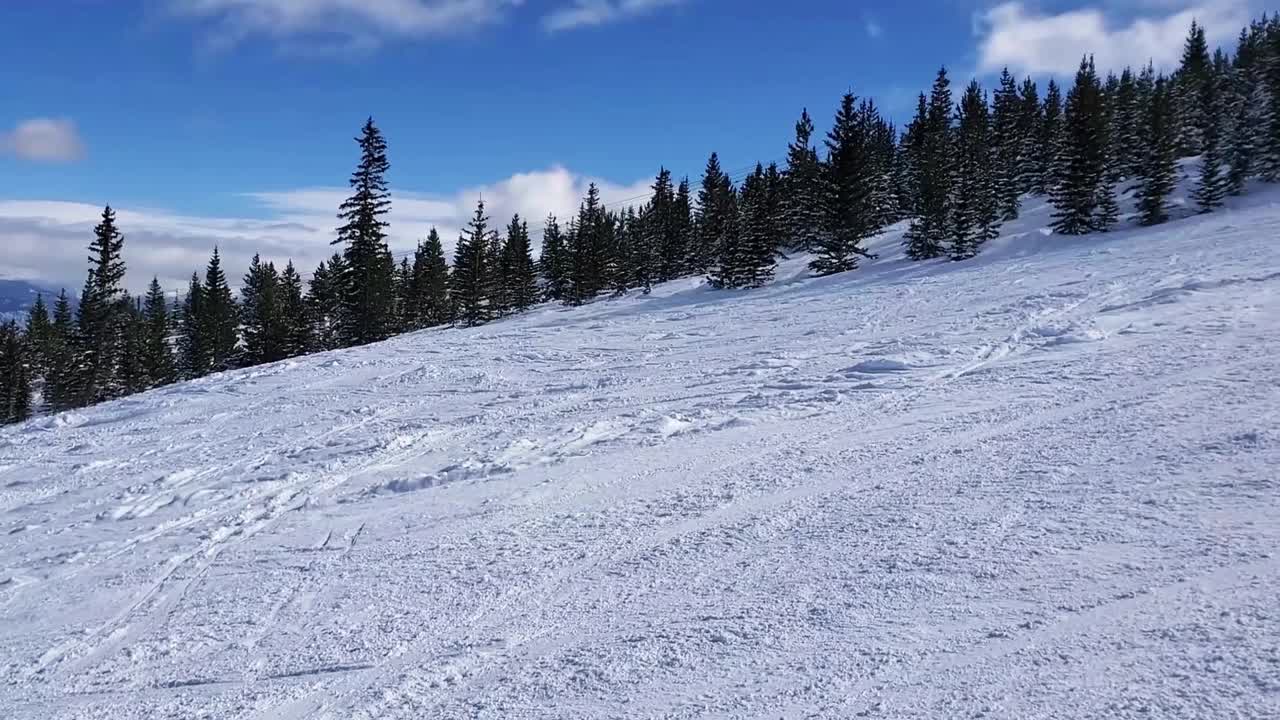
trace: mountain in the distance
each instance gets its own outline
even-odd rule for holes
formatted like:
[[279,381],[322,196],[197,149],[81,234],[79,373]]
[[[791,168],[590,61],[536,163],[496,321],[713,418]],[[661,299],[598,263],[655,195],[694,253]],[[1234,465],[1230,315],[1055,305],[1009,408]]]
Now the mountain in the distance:
[[0,320],[14,319],[24,321],[29,309],[34,303],[38,294],[44,294],[46,303],[51,308],[58,291],[23,280],[0,278]]

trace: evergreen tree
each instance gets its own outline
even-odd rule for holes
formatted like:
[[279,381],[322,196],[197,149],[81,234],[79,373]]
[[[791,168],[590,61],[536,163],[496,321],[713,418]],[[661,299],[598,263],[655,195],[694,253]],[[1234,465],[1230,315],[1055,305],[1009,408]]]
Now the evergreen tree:
[[1192,194],[1201,213],[1210,212],[1221,206],[1228,191],[1228,177],[1222,171],[1224,152],[1222,133],[1224,109],[1221,99],[1220,83],[1216,77],[1209,77],[1200,86],[1202,96],[1199,105],[1206,115],[1200,131],[1201,168],[1199,180]]
[[450,277],[442,243],[435,227],[431,228],[425,241],[420,242],[415,252],[412,273],[412,287],[409,299],[415,307],[414,313],[418,321],[418,327],[432,327],[452,322],[452,308],[449,295]]
[[795,126],[795,137],[788,147],[784,191],[784,207],[785,245],[791,249],[808,252],[817,248],[821,237],[826,212],[822,169],[816,149],[812,145],[813,123],[805,108]]
[[686,176],[678,186],[676,192],[673,213],[673,220],[674,226],[672,232],[679,238],[678,243],[684,250],[679,276],[696,274],[696,270],[692,265],[691,261],[694,236],[693,210],[690,183]]
[[119,368],[119,382],[124,395],[142,392],[151,387],[146,365],[146,328],[138,299],[128,299],[124,307],[122,338],[122,352]]
[[1164,77],[1155,79],[1150,99],[1146,107],[1143,129],[1146,150],[1138,177],[1139,181],[1137,190],[1139,222],[1148,226],[1162,223],[1168,220],[1168,197],[1174,189],[1176,181],[1176,129],[1174,123],[1171,93]]
[[[1020,210],[1021,179],[1024,143],[1023,132],[1023,105],[1016,81],[1007,68],[1002,71],[999,88],[994,93],[991,113],[989,142],[992,147],[993,162],[987,162],[992,188],[1002,221],[1011,221],[1017,218]],[[957,178],[964,178],[964,170],[959,168]]]
[[342,346],[340,321],[343,304],[342,279],[346,275],[345,262],[342,256],[335,253],[326,264],[323,260],[312,275],[306,300],[310,329],[309,333],[313,342],[312,349],[320,351],[334,349]]
[[611,270],[614,263],[614,227],[600,201],[598,187],[592,183],[580,208],[573,233],[569,245],[569,287],[566,301],[571,304],[581,304],[595,298],[599,293],[612,286]]
[[179,314],[178,355],[178,364],[181,375],[184,379],[192,379],[201,377],[209,373],[212,367],[212,342],[207,333],[205,321],[205,289],[201,283],[197,273],[193,274]]
[[776,263],[775,219],[771,213],[768,180],[763,167],[758,164],[754,172],[744,181],[740,197],[739,227],[729,253],[721,259],[720,267],[717,273],[717,284],[721,286],[753,288],[761,286],[772,280]]
[[45,352],[45,369],[44,404],[55,412],[75,407],[77,398],[76,378],[75,327],[69,298],[64,288],[60,293],[55,304]]
[[538,267],[542,278],[545,298],[551,301],[561,302],[566,300],[569,292],[569,281],[570,261],[567,244],[555,214],[550,214],[546,219],[543,229],[543,239]]
[[728,176],[721,170],[717,153],[712,152],[708,160],[697,199],[696,229],[696,240],[693,256],[693,268],[700,273],[708,273],[723,252],[723,246],[735,230],[736,222],[732,183]]
[[676,213],[676,197],[670,172],[663,166],[655,178],[647,212],[643,223],[637,222],[631,229],[632,242],[638,245],[642,252],[632,254],[635,261],[642,264],[636,268],[637,276],[642,276],[651,281],[666,281],[681,276],[689,250],[685,242],[686,238],[680,233]]
[[861,242],[879,230],[882,217],[875,193],[876,188],[884,179],[874,159],[871,134],[879,120],[878,112],[868,100],[858,106],[853,93],[846,93],[843,97],[832,128],[827,135],[826,144],[828,155],[825,166],[824,189],[826,193],[824,231],[815,249],[815,257],[810,263],[811,270],[821,276],[857,269],[859,257],[870,257]]
[[1091,57],[1086,57],[1078,70],[1074,87],[1069,91],[1065,107],[1062,140],[1055,164],[1055,178],[1050,193],[1050,201],[1054,207],[1053,226],[1055,232],[1068,235],[1081,234],[1098,229],[1099,203],[1110,190],[1105,190],[1105,132],[1101,89]]
[[1000,145],[991,141],[994,130],[985,95],[975,79],[969,84],[960,102],[954,143],[955,175],[950,249],[952,260],[962,260],[975,257],[981,244],[997,235],[1001,207],[1000,182],[1013,182],[1008,178],[1001,180],[998,173],[992,171]]
[[198,319],[203,337],[207,342],[209,371],[216,372],[233,368],[237,357],[239,311],[221,264],[219,250],[215,247],[206,270],[205,282],[201,299],[201,312]]
[[259,255],[254,255],[241,289],[240,313],[244,340],[241,365],[250,366],[273,362],[285,358],[285,330],[280,314],[279,289],[280,278],[272,263],[262,263]]
[[340,339],[346,346],[360,345],[388,338],[394,329],[395,311],[394,264],[386,239],[387,222],[383,219],[389,211],[391,203],[385,176],[389,168],[386,142],[370,117],[364,126],[358,142],[361,150],[361,161],[348,182],[354,193],[340,207],[338,217],[345,222],[337,231],[336,243],[343,243],[343,273],[339,279],[341,290]]
[[281,335],[282,349],[282,356],[288,358],[302,355],[310,351],[314,344],[309,311],[304,297],[303,282],[292,261],[289,261],[281,274],[277,292],[279,319],[283,327]]
[[116,226],[114,212],[108,205],[103,211],[100,222],[94,229],[94,238],[89,247],[89,271],[78,311],[76,384],[79,392],[77,404],[86,405],[118,397],[122,392],[117,371],[121,356],[126,307],[123,285],[125,266],[122,258],[123,238]]
[[[1260,128],[1265,127],[1267,114],[1266,110],[1269,99],[1264,84],[1247,80],[1241,80],[1240,96],[1236,99],[1233,115],[1234,119],[1227,143],[1226,154],[1229,167],[1227,175],[1228,192],[1232,195],[1238,195],[1243,191],[1247,181],[1255,172],[1257,165],[1256,158],[1259,153]],[[1242,75],[1247,71],[1236,71]]]
[[0,425],[25,421],[31,416],[32,404],[30,378],[25,345],[22,334],[14,321],[10,320],[0,325]]
[[420,320],[417,315],[416,307],[412,301],[413,277],[412,267],[407,256],[402,258],[395,274],[396,316],[396,332],[400,333],[409,332],[418,328]]
[[46,370],[51,328],[47,307],[42,294],[37,293],[36,301],[29,310],[26,326],[26,340],[30,370],[33,376],[43,376]]
[[1131,69],[1126,67],[1118,78],[1118,83],[1114,96],[1111,100],[1110,125],[1108,132],[1110,147],[1109,157],[1112,163],[1112,181],[1117,181],[1121,178],[1133,178],[1138,174],[1142,158],[1141,149],[1142,139],[1139,133],[1142,123],[1138,81]]
[[1063,129],[1063,106],[1061,92],[1055,80],[1051,78],[1048,83],[1041,116],[1040,133],[1038,139],[1038,157],[1036,164],[1043,172],[1036,182],[1033,192],[1038,195],[1048,195],[1053,188],[1057,172],[1057,158],[1062,141]]
[[920,199],[924,182],[922,176],[926,162],[926,144],[928,128],[928,100],[923,92],[918,97],[918,102],[915,114],[903,134],[900,142],[901,164],[905,201],[903,210],[907,217],[916,218],[922,213],[922,206]]
[[177,378],[176,362],[170,344],[171,322],[168,304],[158,279],[153,277],[146,296],[142,313],[142,339],[140,352],[147,387],[158,387],[175,382]]
[[1028,77],[1022,83],[1019,95],[1020,108],[1019,115],[1019,132],[1022,142],[1020,169],[1017,184],[1020,193],[1033,193],[1042,192],[1041,184],[1045,174],[1044,157],[1039,146],[1043,136],[1043,108],[1040,101],[1038,87],[1034,80]]
[[484,210],[484,203],[482,198],[478,203],[474,216],[458,240],[454,255],[452,286],[456,312],[455,322],[465,327],[481,325],[492,319],[491,296],[491,260],[488,248],[491,232],[488,226],[488,218]]
[[1210,109],[1204,106],[1205,86],[1212,78],[1212,64],[1203,26],[1193,19],[1184,47],[1180,66],[1175,79],[1175,89],[1177,100],[1178,147],[1180,156],[1184,157],[1199,154],[1202,149],[1203,137],[1210,119]]
[[929,99],[925,121],[920,133],[916,174],[918,183],[916,216],[904,236],[907,257],[916,261],[938,257],[943,254],[947,237],[951,234],[951,204],[954,176],[952,156],[953,130],[951,123],[953,105],[949,79],[945,67],[938,71]]
[[1265,182],[1280,182],[1280,13],[1276,13],[1271,20],[1265,23],[1265,31],[1260,31],[1258,40],[1260,51],[1263,55],[1261,84],[1264,88],[1261,94],[1267,98],[1259,135],[1255,142],[1259,152],[1258,171]]
[[521,312],[534,306],[538,300],[537,274],[531,252],[531,244],[527,224],[516,214],[508,226],[506,239],[501,251],[501,272],[504,298],[511,311]]

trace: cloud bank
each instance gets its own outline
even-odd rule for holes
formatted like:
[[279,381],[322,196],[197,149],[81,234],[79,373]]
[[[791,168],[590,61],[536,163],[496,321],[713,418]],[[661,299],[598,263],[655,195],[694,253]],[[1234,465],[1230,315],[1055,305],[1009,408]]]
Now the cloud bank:
[[58,118],[34,118],[19,123],[12,131],[0,133],[0,152],[13,155],[24,160],[49,163],[60,162],[71,162],[81,159],[85,153],[85,146],[74,123],[68,119]]

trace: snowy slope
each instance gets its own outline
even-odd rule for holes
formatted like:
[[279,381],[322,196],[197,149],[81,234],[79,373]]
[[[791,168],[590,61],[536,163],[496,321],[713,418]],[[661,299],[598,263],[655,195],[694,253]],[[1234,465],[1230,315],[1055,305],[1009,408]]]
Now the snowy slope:
[[896,257],[896,231],[878,240],[883,258],[850,275],[807,280],[799,258],[783,265],[776,285],[749,293],[710,292],[691,280],[579,309],[547,308],[481,329],[423,332],[384,343],[214,377],[0,431],[0,704],[5,718],[601,718],[1278,717],[1280,704],[1280,193],[1259,191],[1232,209],[1159,227],[1077,239],[1045,236],[1042,205],[974,262],[909,264]]

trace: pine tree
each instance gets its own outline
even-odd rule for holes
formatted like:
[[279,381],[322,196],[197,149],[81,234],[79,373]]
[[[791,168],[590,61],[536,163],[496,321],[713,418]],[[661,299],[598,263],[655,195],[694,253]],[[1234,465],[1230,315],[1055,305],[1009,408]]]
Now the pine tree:
[[255,254],[241,288],[240,319],[242,324],[244,342],[241,365],[250,366],[273,362],[284,358],[284,327],[280,317],[279,288],[279,275],[272,263],[262,263],[259,256]]
[[951,124],[953,104],[946,68],[938,71],[929,99],[925,121],[920,133],[916,174],[918,179],[916,216],[904,236],[907,257],[914,260],[923,260],[941,256],[945,252],[945,240],[951,233],[951,204],[954,176],[952,155],[953,131]]
[[13,320],[0,324],[0,425],[22,422],[30,418],[32,409],[31,389],[26,347],[21,332]]
[[1221,102],[1222,94],[1219,82],[1216,77],[1210,77],[1201,84],[1201,97],[1199,105],[1206,115],[1200,131],[1201,169],[1199,180],[1192,194],[1201,213],[1211,212],[1222,205],[1228,190],[1228,178],[1222,171],[1224,152],[1222,137],[1223,116],[1226,112]]
[[1105,182],[1105,133],[1101,89],[1091,57],[1085,57],[1077,73],[1074,87],[1068,93],[1064,114],[1062,141],[1055,164],[1055,178],[1050,193],[1050,201],[1054,207],[1053,226],[1055,232],[1069,235],[1082,234],[1098,229],[1099,201],[1103,199]]
[[1265,182],[1280,182],[1280,12],[1270,21],[1265,23],[1266,30],[1261,33],[1258,41],[1263,55],[1261,84],[1264,88],[1262,94],[1267,97],[1265,115],[1262,120],[1259,136],[1255,141],[1259,151],[1258,171]]
[[545,299],[561,303],[567,299],[569,287],[569,271],[570,261],[565,239],[555,215],[551,214],[546,219],[543,229],[543,239],[538,267],[543,283]]
[[827,135],[826,144],[828,155],[825,166],[824,189],[826,193],[824,231],[815,249],[815,256],[809,268],[818,275],[827,275],[857,269],[859,257],[872,257],[861,242],[879,230],[882,217],[875,192],[885,179],[873,156],[872,134],[880,118],[873,104],[866,100],[858,107],[853,93],[846,93],[843,97],[832,128]]
[[207,342],[209,371],[218,372],[233,368],[237,358],[239,311],[221,264],[219,249],[215,247],[207,268],[201,301],[201,312],[198,318],[203,336]]
[[170,342],[170,336],[172,329],[168,303],[158,279],[153,277],[145,299],[142,314],[142,336],[141,349],[142,363],[148,387],[152,388],[174,383],[177,378],[177,368]]
[[1210,81],[1212,73],[1212,62],[1210,57],[1204,28],[1193,19],[1184,47],[1180,66],[1175,79],[1179,155],[1183,157],[1199,154],[1202,149],[1203,135],[1207,128],[1210,110],[1203,105],[1205,94],[1205,84]]
[[767,175],[762,166],[758,164],[754,172],[744,182],[741,194],[740,221],[737,242],[737,256],[729,259],[733,268],[731,278],[733,287],[757,288],[772,280],[776,263],[775,219],[772,214]]
[[673,212],[673,220],[674,226],[672,232],[679,238],[678,243],[684,250],[679,272],[680,276],[696,274],[696,270],[692,265],[691,260],[695,234],[694,229],[692,199],[689,179],[685,177],[677,187]]
[[315,343],[311,333],[312,327],[303,289],[303,282],[292,261],[289,261],[281,274],[278,289],[279,317],[282,327],[282,356],[288,358],[299,356],[309,352]]
[[341,204],[338,217],[345,222],[337,231],[336,244],[343,244],[343,273],[339,280],[342,296],[339,334],[343,344],[350,346],[379,341],[390,336],[395,327],[394,262],[386,241],[387,222],[383,219],[389,211],[391,203],[385,176],[389,168],[385,140],[370,118],[363,127],[361,137],[356,140],[361,148],[361,161],[348,182],[354,194]]
[[205,324],[205,289],[201,283],[197,273],[193,273],[179,316],[178,364],[181,375],[184,379],[192,379],[201,377],[209,373],[212,367],[211,340],[208,336]]
[[125,306],[122,335],[122,352],[119,368],[119,382],[124,395],[142,392],[151,387],[146,365],[145,348],[146,330],[139,299],[128,299]]
[[998,184],[1009,180],[1000,180],[998,174],[993,172],[992,165],[1001,161],[994,157],[999,151],[999,145],[991,141],[994,132],[985,94],[975,79],[969,84],[960,102],[954,144],[955,171],[952,205],[952,231],[950,252],[953,260],[962,260],[975,257],[981,244],[997,235],[1002,200],[998,195]]
[[1112,108],[1110,114],[1111,122],[1108,132],[1110,148],[1109,156],[1113,165],[1113,182],[1123,178],[1132,178],[1137,175],[1141,162],[1141,151],[1142,139],[1138,131],[1142,124],[1138,82],[1131,69],[1126,67],[1120,75],[1114,97],[1111,100]]
[[511,312],[521,312],[527,310],[537,303],[538,297],[537,276],[531,252],[531,244],[527,224],[516,214],[512,219],[507,229],[507,236],[501,251],[501,271],[504,295]]
[[412,300],[413,276],[412,267],[408,256],[402,258],[395,274],[395,328],[397,333],[403,333],[412,331],[418,328],[420,320],[417,315],[416,308]]
[[[1232,130],[1228,139],[1226,153],[1229,166],[1227,177],[1228,193],[1237,196],[1243,191],[1247,181],[1254,174],[1257,164],[1259,128],[1265,127],[1266,111],[1268,97],[1264,84],[1241,79],[1240,95],[1236,100]],[[1247,71],[1236,71],[1242,74]]]
[[1165,78],[1159,77],[1154,82],[1150,99],[1146,107],[1143,129],[1146,149],[1138,179],[1137,202],[1140,223],[1148,226],[1162,223],[1168,220],[1168,197],[1175,187],[1176,179],[1176,140],[1171,93]]
[[335,349],[342,346],[340,320],[343,306],[342,279],[346,274],[344,257],[335,253],[327,263],[322,261],[312,275],[306,300],[310,329],[309,333],[313,340],[312,349],[320,351]]
[[661,167],[651,187],[652,192],[644,222],[633,228],[632,239],[642,251],[632,255],[633,259],[642,264],[636,268],[638,275],[648,278],[647,282],[672,280],[682,274],[689,250],[685,243],[686,238],[679,231],[676,215],[676,197],[670,173],[665,167]]
[[47,307],[42,294],[38,293],[36,299],[29,311],[26,326],[26,340],[30,370],[33,376],[44,376],[46,369],[51,328]]
[[785,245],[790,249],[808,252],[816,248],[821,237],[825,215],[822,169],[816,149],[812,145],[813,123],[805,108],[795,126],[795,137],[788,147],[784,189],[784,207]]
[[1019,133],[1022,140],[1020,169],[1017,184],[1020,193],[1035,193],[1041,189],[1040,184],[1044,176],[1045,170],[1043,166],[1044,159],[1039,147],[1043,134],[1043,108],[1040,101],[1038,87],[1034,80],[1028,77],[1024,79],[1019,92]]
[[456,322],[465,327],[477,326],[486,323],[493,317],[490,305],[491,280],[492,272],[488,247],[491,232],[488,227],[488,218],[484,210],[484,202],[482,198],[478,203],[474,216],[459,238],[455,251],[452,288],[456,311]]
[[77,390],[75,384],[76,376],[75,329],[69,297],[64,289],[60,293],[54,307],[45,354],[44,404],[56,413],[76,406]]
[[606,212],[600,203],[599,188],[592,182],[579,211],[574,232],[568,245],[569,270],[568,274],[569,284],[566,302],[576,305],[591,301],[601,292],[612,286],[611,268],[614,260],[614,229]]
[[122,257],[123,237],[115,225],[115,212],[108,205],[103,211],[100,222],[94,229],[94,239],[89,247],[90,268],[78,310],[76,386],[79,392],[77,405],[86,405],[118,397],[121,393],[118,372],[121,355],[125,315],[123,282],[125,267]]
[[412,273],[412,287],[409,300],[415,305],[415,315],[418,319],[418,327],[432,327],[449,323],[453,320],[451,302],[449,297],[450,277],[442,243],[435,227],[431,228],[425,241],[420,242],[415,252]]
[[[1000,78],[1000,87],[994,92],[990,123],[990,140],[994,162],[989,162],[987,172],[991,173],[992,190],[997,201],[1001,219],[1007,222],[1017,218],[1020,208],[1021,180],[1024,144],[1023,131],[1023,106],[1016,81],[1006,67]],[[959,169],[958,177],[962,178],[964,171]]]
[[1038,157],[1035,165],[1043,171],[1037,179],[1033,192],[1038,195],[1048,195],[1054,186],[1057,170],[1057,158],[1062,141],[1063,127],[1063,106],[1061,92],[1055,80],[1051,78],[1048,83],[1041,116],[1040,131],[1038,139]]
[[697,197],[696,230],[696,241],[693,253],[693,266],[697,272],[708,273],[722,255],[723,247],[736,224],[732,184],[728,176],[722,171],[717,154],[713,152],[709,157]]

